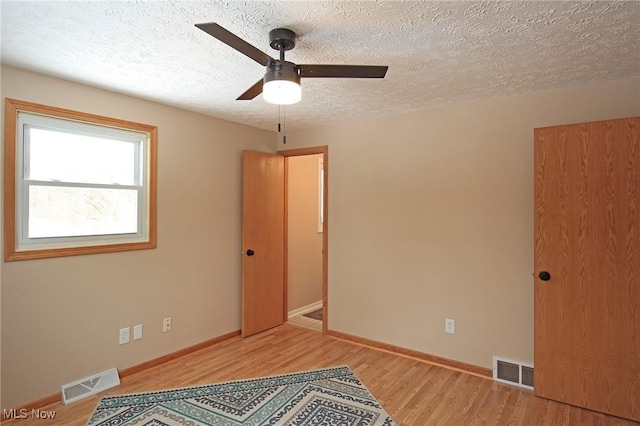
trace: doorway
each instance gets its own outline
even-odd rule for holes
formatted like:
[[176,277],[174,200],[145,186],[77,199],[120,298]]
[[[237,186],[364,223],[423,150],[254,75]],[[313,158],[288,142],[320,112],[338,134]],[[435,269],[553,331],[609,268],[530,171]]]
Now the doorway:
[[284,318],[294,325],[326,333],[328,321],[327,292],[327,243],[328,239],[327,202],[327,146],[283,151],[277,153],[285,157],[285,247],[284,278]]

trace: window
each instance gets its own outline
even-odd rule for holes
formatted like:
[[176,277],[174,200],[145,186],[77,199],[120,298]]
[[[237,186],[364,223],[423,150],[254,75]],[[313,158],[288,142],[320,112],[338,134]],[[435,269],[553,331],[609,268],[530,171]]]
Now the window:
[[156,127],[14,100],[6,99],[5,113],[5,260],[17,260],[152,248],[156,247]]

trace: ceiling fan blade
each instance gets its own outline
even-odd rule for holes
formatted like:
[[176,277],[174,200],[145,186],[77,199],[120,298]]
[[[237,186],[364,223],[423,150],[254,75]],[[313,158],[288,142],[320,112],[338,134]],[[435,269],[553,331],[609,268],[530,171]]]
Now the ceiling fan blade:
[[209,34],[224,43],[266,67],[271,62],[275,60],[260,50],[216,23],[203,23],[201,24],[195,24],[196,27]]
[[261,79],[236,99],[237,100],[250,100],[261,94],[263,90],[263,79]]
[[333,77],[338,78],[384,78],[389,66],[346,65],[332,65],[310,64],[306,64],[304,65],[298,65],[300,72],[300,77],[311,78]]

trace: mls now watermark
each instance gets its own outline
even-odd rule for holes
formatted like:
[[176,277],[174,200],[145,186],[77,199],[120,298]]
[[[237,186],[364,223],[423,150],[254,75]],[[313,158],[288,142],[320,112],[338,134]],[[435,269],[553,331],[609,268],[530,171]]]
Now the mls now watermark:
[[3,418],[8,419],[54,419],[56,415],[56,411],[50,410],[46,410],[34,409],[30,410],[24,409],[14,409],[3,409]]

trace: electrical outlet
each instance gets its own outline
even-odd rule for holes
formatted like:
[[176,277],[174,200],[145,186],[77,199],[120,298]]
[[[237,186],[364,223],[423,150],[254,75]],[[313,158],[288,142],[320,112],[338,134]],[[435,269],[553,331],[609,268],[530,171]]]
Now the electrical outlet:
[[121,345],[129,343],[130,339],[130,329],[131,328],[128,327],[120,329],[119,334],[119,344]]
[[142,339],[142,334],[143,330],[142,328],[142,324],[140,324],[133,327],[133,339],[136,340]]
[[167,332],[171,331],[171,317],[166,317],[168,318],[164,318],[163,323],[163,332]]
[[445,332],[451,334],[455,334],[455,320],[451,319],[445,319]]

